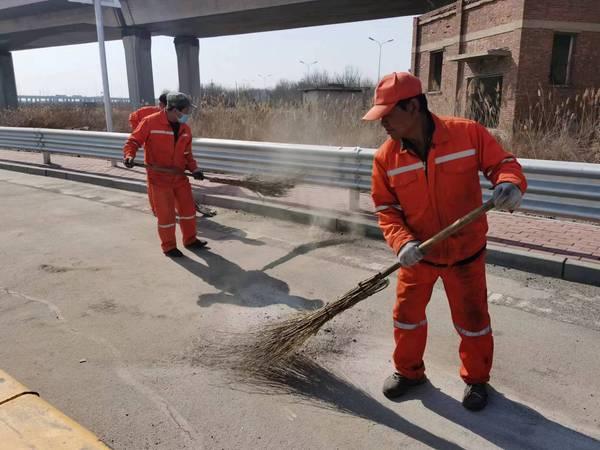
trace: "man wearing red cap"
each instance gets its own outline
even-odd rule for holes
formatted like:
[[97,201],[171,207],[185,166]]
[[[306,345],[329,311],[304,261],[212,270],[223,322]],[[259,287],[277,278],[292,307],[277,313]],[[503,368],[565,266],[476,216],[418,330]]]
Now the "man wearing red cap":
[[463,397],[463,405],[470,410],[482,410],[487,404],[487,385],[493,357],[493,339],[488,311],[485,272],[485,256],[487,223],[485,215],[432,248],[425,257],[417,246],[483,203],[478,171],[482,172],[494,185],[493,198],[496,209],[513,211],[519,204],[527,185],[521,167],[513,155],[502,149],[485,127],[473,121],[454,117],[438,117],[430,112],[418,78],[406,72],[396,72],[384,77],[377,86],[373,106],[362,119],[379,120],[390,137],[375,154],[372,177],[372,195],[381,230],[402,266],[398,274],[397,297],[393,312],[395,348],[393,358],[396,372],[385,380],[382,392],[389,398],[399,397],[412,387],[426,382],[423,358],[427,335],[427,321],[425,311],[437,279],[442,279],[449,302],[454,325],[461,339],[459,350],[461,362],[460,374],[467,385]]

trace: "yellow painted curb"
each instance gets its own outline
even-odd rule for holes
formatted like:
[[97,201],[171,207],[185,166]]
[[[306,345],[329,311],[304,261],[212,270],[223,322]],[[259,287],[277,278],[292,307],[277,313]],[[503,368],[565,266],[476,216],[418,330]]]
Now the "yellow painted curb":
[[13,399],[21,395],[26,394],[33,394],[37,395],[37,393],[30,391],[23,385],[19,383],[13,378],[1,370],[0,371],[0,405]]
[[92,433],[37,396],[4,372],[0,370],[0,376],[3,380],[0,384],[0,424],[0,449],[21,450],[30,449],[43,450],[57,449],[66,450],[107,450],[108,448]]

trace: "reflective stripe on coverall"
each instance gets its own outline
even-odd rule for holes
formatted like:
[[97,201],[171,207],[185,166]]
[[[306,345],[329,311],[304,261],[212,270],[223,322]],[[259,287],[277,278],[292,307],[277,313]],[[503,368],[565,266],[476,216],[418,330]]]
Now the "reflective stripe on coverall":
[[[521,167],[512,154],[504,151],[486,129],[477,123],[466,119],[438,117],[432,114],[435,127],[426,163],[390,137],[377,151],[374,159],[372,179],[372,196],[380,227],[388,244],[397,255],[404,243],[413,240],[424,241],[483,203],[479,177],[480,169],[494,186],[502,182],[513,182],[524,193],[527,185]],[[487,219],[483,216],[433,248],[426,255],[424,261],[412,267],[399,269],[397,295],[393,314],[395,343],[394,360],[397,371],[408,378],[419,378],[424,374],[423,354],[425,347],[427,331],[425,308],[430,299],[434,284],[438,277],[442,278],[449,302],[454,324],[461,338],[460,355],[462,363],[460,374],[467,383],[487,382],[492,363],[493,341],[487,303],[484,248],[486,244]],[[464,264],[460,262],[468,260],[480,252],[479,257]]]
[[[166,252],[176,247],[175,230],[177,210],[184,246],[196,241],[196,220],[195,207],[189,181],[187,176],[155,171],[148,167],[148,185],[152,191],[155,213],[158,220],[158,233],[160,237],[162,250]],[[145,164],[166,168],[194,171],[198,168],[192,154],[192,136],[190,127],[185,124],[180,124],[178,139],[175,141],[174,133],[168,121],[166,112],[162,111],[151,115],[141,122],[129,137],[124,147],[124,157],[135,157],[138,148],[144,146]]]

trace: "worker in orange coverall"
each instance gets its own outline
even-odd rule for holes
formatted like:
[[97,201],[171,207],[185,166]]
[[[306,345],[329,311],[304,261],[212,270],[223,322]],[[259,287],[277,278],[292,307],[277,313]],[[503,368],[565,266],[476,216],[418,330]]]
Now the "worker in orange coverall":
[[430,112],[419,79],[409,73],[396,72],[384,77],[377,86],[373,106],[362,119],[379,120],[389,136],[375,154],[372,175],[372,196],[380,227],[387,242],[396,254],[401,267],[398,274],[397,295],[393,313],[395,348],[393,359],[396,371],[384,381],[383,392],[386,397],[395,398],[426,381],[423,357],[427,335],[426,307],[437,279],[442,279],[449,303],[453,322],[461,340],[459,351],[461,362],[460,374],[466,385],[462,403],[465,408],[475,411],[483,409],[488,401],[487,387],[493,358],[493,336],[488,312],[485,267],[487,219],[483,216],[434,247],[424,256],[417,246],[469,212],[482,205],[479,170],[494,184],[493,198],[496,209],[512,211],[518,207],[527,185],[521,167],[513,155],[503,150],[485,127],[473,121],[454,117],[438,117]]
[[[154,114],[163,110],[166,108],[168,91],[164,91],[159,97],[159,102],[158,106],[145,106],[138,109],[130,114],[129,117],[130,130],[134,131],[142,120],[148,116]],[[155,209],[153,204],[151,187],[150,183],[147,183],[147,189],[150,206],[153,213],[156,217]]]
[[151,189],[158,225],[158,232],[164,254],[170,257],[180,257],[184,254],[177,248],[175,233],[177,211],[184,247],[196,250],[207,245],[206,241],[198,240],[196,234],[196,212],[190,184],[184,170],[191,171],[195,179],[202,180],[204,177],[192,155],[192,131],[186,123],[193,106],[188,96],[181,93],[168,93],[167,98],[167,105],[165,110],[153,114],[145,118],[130,135],[124,147],[124,165],[130,168],[134,166],[134,158],[139,147],[144,147],[145,161],[147,166],[148,184]]
[[152,105],[144,106],[138,109],[130,114],[128,119],[130,126],[131,131],[135,130],[141,121],[146,117],[150,115],[161,111],[165,109],[167,105],[167,97],[168,91],[164,91],[159,97],[159,104],[156,106]]

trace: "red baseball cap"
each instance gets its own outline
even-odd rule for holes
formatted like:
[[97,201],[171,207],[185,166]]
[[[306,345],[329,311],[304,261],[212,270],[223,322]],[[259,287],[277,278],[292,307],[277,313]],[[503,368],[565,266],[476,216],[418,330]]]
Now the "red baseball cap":
[[376,120],[380,119],[390,112],[399,101],[417,96],[423,93],[420,79],[407,72],[394,72],[381,79],[375,91],[373,106],[362,119],[365,120]]

